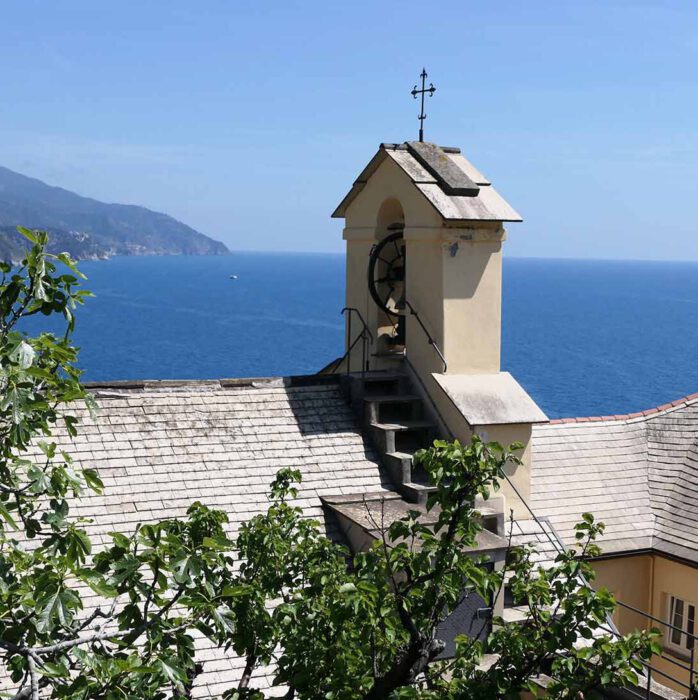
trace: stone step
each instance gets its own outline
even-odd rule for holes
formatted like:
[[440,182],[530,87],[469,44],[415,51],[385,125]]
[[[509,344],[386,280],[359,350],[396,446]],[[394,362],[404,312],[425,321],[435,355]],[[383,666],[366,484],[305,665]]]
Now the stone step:
[[385,456],[396,462],[404,462],[412,464],[414,454],[413,452],[399,451],[394,451],[386,454]]
[[377,403],[390,403],[413,402],[422,400],[420,396],[409,394],[387,394],[381,395],[366,396],[363,401]]
[[394,483],[399,485],[412,482],[412,453],[397,452],[389,452],[384,455],[384,460]]
[[363,407],[362,403],[365,398],[373,396],[398,395],[406,389],[408,380],[405,374],[386,370],[375,370],[370,372],[360,373],[353,373],[342,376],[340,381],[345,394],[350,400],[352,405],[356,412],[363,413]]
[[382,395],[364,396],[364,403],[365,407],[364,414],[365,420],[369,423],[379,422],[384,423],[400,422],[404,420],[414,420],[421,417],[423,406],[421,398],[415,395],[407,394],[388,394]]
[[429,494],[434,491],[434,487],[412,482],[407,482],[396,487],[397,489],[408,502],[422,505],[426,504]]
[[[422,469],[414,464],[413,453],[401,451],[395,451],[384,454],[384,461],[393,482],[400,493],[412,502],[424,503],[423,500],[413,500],[409,497],[418,493],[421,498],[436,488],[428,483],[428,476]],[[492,507],[477,505],[476,509],[480,517],[483,528],[495,534],[499,534],[503,527],[503,516],[502,512]]]
[[412,419],[387,422],[374,421],[369,424],[376,444],[383,455],[396,452],[413,452],[429,445],[436,430],[436,426],[430,421]]
[[397,361],[404,361],[406,354],[404,348],[403,350],[399,350],[384,352],[377,352],[372,354],[372,358],[373,357],[380,360]]
[[[400,432],[429,429],[437,429],[434,423],[430,421],[416,419],[418,420],[405,420],[390,422],[375,422],[371,423],[371,427],[377,428],[381,430]],[[395,450],[390,450],[390,452],[395,452]]]
[[385,381],[403,380],[406,379],[406,375],[401,372],[397,372],[386,370],[376,370],[363,373],[358,373],[350,375],[349,376],[357,380],[366,383]]
[[[384,454],[384,460],[388,468],[395,483],[413,483],[425,486],[430,486],[428,475],[421,465],[415,463],[413,457],[413,453],[404,451],[396,451]],[[418,447],[426,447],[427,443]]]
[[371,370],[363,372],[359,371],[355,371],[341,375],[342,379],[361,384],[370,384],[374,382],[390,381],[406,379],[407,375],[403,372],[398,370],[381,369],[383,370]]
[[[342,385],[356,414],[362,415],[377,449],[396,489],[406,501],[415,504],[425,504],[429,493],[433,491],[422,468],[414,464],[413,456],[416,451],[429,446],[438,434],[438,429],[433,420],[424,420],[425,408],[423,399],[410,391],[410,380],[405,372],[388,368],[344,375]],[[404,351],[375,352],[374,357],[398,361],[404,359]]]

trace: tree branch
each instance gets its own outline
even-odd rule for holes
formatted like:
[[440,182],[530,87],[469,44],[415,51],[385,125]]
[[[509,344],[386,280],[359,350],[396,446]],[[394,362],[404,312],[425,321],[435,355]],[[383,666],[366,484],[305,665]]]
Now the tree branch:
[[249,688],[249,683],[257,661],[257,657],[254,648],[246,657],[246,664],[242,675],[238,685],[238,690],[243,690]]
[[30,677],[30,682],[31,700],[39,700],[39,692],[38,675],[36,669],[36,665],[34,657],[32,653],[28,653],[26,656]]

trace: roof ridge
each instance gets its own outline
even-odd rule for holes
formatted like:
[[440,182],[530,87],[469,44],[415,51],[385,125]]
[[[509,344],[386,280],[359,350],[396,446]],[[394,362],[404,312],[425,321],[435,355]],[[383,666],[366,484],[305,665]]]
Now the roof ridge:
[[239,388],[250,387],[254,388],[273,387],[290,387],[309,386],[339,383],[340,379],[339,374],[306,374],[304,375],[293,375],[258,377],[241,377],[210,379],[156,379],[134,380],[115,380],[84,382],[83,386],[90,391],[109,390],[143,390],[163,388]]
[[556,418],[549,421],[550,424],[567,424],[597,422],[623,421],[643,419],[693,404],[698,400],[698,391],[671,402],[645,410],[626,414],[621,414],[601,416],[573,417]]

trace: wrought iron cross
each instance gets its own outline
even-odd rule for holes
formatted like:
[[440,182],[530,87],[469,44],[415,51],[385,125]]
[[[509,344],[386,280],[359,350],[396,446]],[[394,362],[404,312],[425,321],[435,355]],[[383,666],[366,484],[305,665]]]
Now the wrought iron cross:
[[420,120],[419,141],[423,143],[423,123],[426,116],[424,112],[424,97],[427,92],[431,98],[436,90],[436,89],[431,82],[429,88],[425,88],[427,75],[425,68],[420,75],[422,83],[421,90],[418,90],[416,83],[411,93],[415,100],[421,93],[421,110],[418,119]]

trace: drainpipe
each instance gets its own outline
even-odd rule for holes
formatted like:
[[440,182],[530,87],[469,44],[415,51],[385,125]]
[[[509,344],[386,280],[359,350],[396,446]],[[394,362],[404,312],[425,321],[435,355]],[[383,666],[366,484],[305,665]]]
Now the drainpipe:
[[656,613],[653,607],[654,600],[655,566],[655,558],[656,558],[654,554],[650,554],[650,574],[649,579],[650,583],[649,588],[649,598],[648,602],[647,609],[650,615],[657,617],[662,617]]

